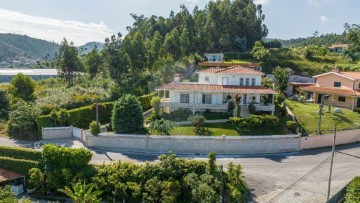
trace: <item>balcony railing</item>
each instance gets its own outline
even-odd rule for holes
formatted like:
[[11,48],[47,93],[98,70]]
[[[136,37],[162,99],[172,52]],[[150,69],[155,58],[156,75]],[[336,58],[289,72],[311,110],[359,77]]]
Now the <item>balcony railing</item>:
[[257,111],[271,111],[269,112],[275,111],[275,105],[266,105],[254,104],[256,112]]

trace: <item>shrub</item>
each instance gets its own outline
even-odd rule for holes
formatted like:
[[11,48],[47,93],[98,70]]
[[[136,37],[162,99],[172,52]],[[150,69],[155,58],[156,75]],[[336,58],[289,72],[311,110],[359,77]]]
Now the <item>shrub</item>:
[[153,93],[151,94],[138,97],[138,101],[139,101],[142,107],[143,111],[145,111],[149,110],[152,106],[151,102],[152,98],[157,94],[155,93]]
[[39,193],[41,194],[44,194],[45,180],[45,174],[38,168],[31,168],[29,171],[29,188],[37,190],[35,191]]
[[234,112],[233,112],[235,108],[235,106],[234,101],[229,101],[228,103],[227,112],[229,116],[233,116]]
[[189,120],[192,124],[194,128],[194,131],[196,135],[209,135],[212,133],[209,130],[204,127],[204,126],[206,119],[203,115],[200,115],[196,114],[194,115],[190,115],[192,116],[188,117],[188,122]]
[[354,108],[354,110],[353,111],[357,113],[360,113],[360,108]]
[[149,127],[151,131],[155,131],[161,135],[170,135],[170,131],[175,127],[175,122],[168,120],[166,120],[163,118],[159,119],[156,119],[150,122],[150,127]]
[[156,96],[152,98],[151,101],[151,105],[153,109],[153,113],[157,116],[160,115],[161,105],[161,99],[158,97]]
[[275,100],[275,104],[281,104],[285,101],[285,97],[284,94],[280,93],[278,93],[277,95],[276,93],[274,100]]
[[286,124],[287,128],[292,131],[294,131],[298,126],[298,124],[294,121],[287,121]]
[[16,159],[23,159],[27,160],[40,161],[42,157],[42,152],[37,150],[25,148],[15,147],[0,146],[0,157],[8,157]]
[[66,122],[69,118],[69,112],[66,111],[66,109],[59,109],[59,111],[57,113],[57,121],[59,121],[61,126],[66,123]]
[[120,133],[129,133],[134,132],[143,128],[144,123],[144,119],[142,113],[142,109],[140,104],[136,97],[132,95],[127,94],[119,99],[119,100],[115,102],[113,110],[112,123],[113,128],[115,132]]
[[33,168],[38,167],[39,163],[40,162],[29,160],[20,159],[16,159],[9,157],[0,157],[0,164],[1,168],[2,168],[16,172],[22,175],[27,176],[30,169]]
[[40,138],[38,137],[36,130],[36,119],[41,113],[40,109],[35,106],[34,104],[25,102],[26,101],[20,100],[14,105],[14,110],[9,114],[8,131],[9,135],[14,138],[17,139],[35,140]]
[[236,117],[230,118],[231,123],[238,129],[251,129],[262,126],[265,127],[273,127],[279,124],[279,120],[276,116],[270,115],[251,115],[246,118],[242,118]]
[[354,178],[353,179],[347,187],[346,189],[345,202],[348,203],[356,203],[360,202],[360,176]]
[[89,128],[91,133],[96,136],[97,135],[100,133],[100,122],[98,125],[96,121],[92,121],[90,124]]

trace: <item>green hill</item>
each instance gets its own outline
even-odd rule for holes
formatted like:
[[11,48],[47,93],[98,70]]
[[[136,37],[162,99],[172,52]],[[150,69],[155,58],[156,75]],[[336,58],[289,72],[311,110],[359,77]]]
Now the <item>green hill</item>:
[[56,52],[58,51],[59,45],[53,42],[50,42],[43,40],[29,37],[25,35],[11,34],[7,33],[5,34],[0,34],[0,61],[9,61],[18,59],[19,57],[23,57],[33,59],[38,59],[43,60],[50,59],[54,57]]

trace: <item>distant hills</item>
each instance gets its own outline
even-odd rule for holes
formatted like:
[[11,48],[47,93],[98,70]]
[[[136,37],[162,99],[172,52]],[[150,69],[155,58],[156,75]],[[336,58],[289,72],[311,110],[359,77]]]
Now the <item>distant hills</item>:
[[329,33],[331,34],[326,34],[317,36],[313,36],[304,38],[300,38],[285,40],[280,40],[284,48],[285,47],[290,47],[307,46],[311,45],[324,46],[329,46],[333,44],[339,44],[348,43],[350,42],[346,39],[346,35],[345,33],[341,34]]
[[[59,44],[56,43],[34,38],[24,35],[12,34],[8,33],[2,34],[0,32],[0,66],[8,66],[11,64],[17,67],[17,64],[22,64],[19,66],[26,66],[30,65],[35,64],[37,60],[44,61],[53,59],[55,55],[59,48]],[[96,45],[99,50],[101,50],[105,44],[97,42],[89,42],[84,45],[79,47],[79,54],[85,54],[92,50]]]

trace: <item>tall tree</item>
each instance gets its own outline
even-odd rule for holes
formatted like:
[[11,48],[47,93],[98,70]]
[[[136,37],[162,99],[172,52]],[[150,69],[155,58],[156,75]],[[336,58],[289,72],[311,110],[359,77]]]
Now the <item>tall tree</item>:
[[258,62],[266,60],[269,55],[269,50],[265,49],[265,48],[260,41],[256,41],[258,42],[255,42],[254,46],[251,52],[251,54]]
[[185,28],[184,28],[181,34],[180,39],[180,43],[181,55],[184,56],[188,55],[190,53],[191,47],[189,33],[187,29]]
[[350,56],[350,57],[353,61],[359,59],[360,59],[360,24],[354,24],[350,25],[346,23],[344,27],[345,27],[346,35],[347,39],[349,40],[351,44],[346,52],[346,54]]
[[181,51],[179,46],[180,42],[180,36],[178,31],[175,27],[170,33],[166,34],[163,46],[163,54],[169,53],[175,60],[179,59],[180,55],[181,55]]
[[11,80],[10,85],[8,91],[9,91],[10,99],[14,100],[21,99],[25,101],[33,101],[35,98],[34,93],[35,87],[35,83],[33,79],[28,76],[26,76],[21,73],[19,73]]
[[277,67],[273,72],[275,79],[275,85],[278,91],[279,90],[280,92],[284,92],[288,86],[289,74],[289,73],[288,69]]
[[96,47],[90,52],[90,53],[86,55],[85,62],[87,70],[87,71],[90,75],[91,78],[94,78],[100,70],[103,64],[103,59]]
[[80,60],[78,56],[78,51],[76,47],[74,46],[73,42],[69,42],[64,38],[59,48],[59,53],[58,53],[56,61],[57,61],[57,66],[60,76],[64,78],[68,84],[72,84],[73,80],[76,75],[78,71],[82,71],[83,67]]

